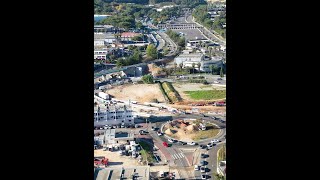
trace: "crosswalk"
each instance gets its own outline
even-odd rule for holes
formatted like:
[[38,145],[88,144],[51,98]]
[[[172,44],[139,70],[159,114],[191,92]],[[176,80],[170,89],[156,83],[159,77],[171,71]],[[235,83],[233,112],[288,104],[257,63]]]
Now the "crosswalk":
[[183,153],[176,153],[178,154],[173,154],[171,155],[173,159],[177,159],[184,158],[185,157]]

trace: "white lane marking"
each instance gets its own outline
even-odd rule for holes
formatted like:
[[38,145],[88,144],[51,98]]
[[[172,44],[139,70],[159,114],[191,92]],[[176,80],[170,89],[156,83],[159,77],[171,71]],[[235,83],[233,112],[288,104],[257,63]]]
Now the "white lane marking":
[[173,155],[171,155],[174,160],[175,158],[175,156]]
[[179,154],[183,157],[181,158],[185,157],[183,153],[181,153]]

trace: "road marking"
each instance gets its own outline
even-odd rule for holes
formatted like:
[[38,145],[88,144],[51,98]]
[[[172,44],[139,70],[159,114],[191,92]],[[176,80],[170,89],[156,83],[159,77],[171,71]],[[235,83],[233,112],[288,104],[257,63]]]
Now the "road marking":
[[179,154],[183,157],[181,158],[185,157],[183,153],[181,153]]

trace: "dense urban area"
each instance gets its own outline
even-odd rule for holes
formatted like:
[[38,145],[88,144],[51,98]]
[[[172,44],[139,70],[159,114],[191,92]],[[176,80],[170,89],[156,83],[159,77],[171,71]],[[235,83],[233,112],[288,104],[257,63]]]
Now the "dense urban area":
[[192,180],[205,179],[226,180],[226,174],[226,28],[226,0],[94,0],[94,148],[94,180],[120,180],[127,179],[138,180],[161,179]]

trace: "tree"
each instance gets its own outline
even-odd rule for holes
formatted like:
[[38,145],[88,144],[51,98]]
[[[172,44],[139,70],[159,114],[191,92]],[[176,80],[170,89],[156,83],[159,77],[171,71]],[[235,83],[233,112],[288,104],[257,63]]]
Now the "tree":
[[210,71],[211,69],[211,74],[213,74],[214,67],[211,63],[211,65],[209,65]]
[[148,75],[144,75],[142,78],[142,81],[146,84],[150,84],[154,83],[153,76],[150,74],[146,74]]
[[137,22],[136,25],[137,30],[138,29],[142,29],[143,25],[141,22]]
[[192,63],[192,69],[194,75],[194,73],[195,63]]
[[200,75],[200,70],[201,64],[202,63],[198,62],[197,65],[199,73]]
[[142,41],[143,39],[143,35],[137,35],[139,36],[135,36],[131,38],[133,42],[134,41]]
[[223,71],[223,67],[221,67],[220,70],[220,77],[224,77]]
[[182,71],[183,65],[183,63],[181,63],[179,64],[180,70],[181,71]]
[[154,59],[157,58],[157,54],[158,56],[157,51],[157,50],[155,46],[153,44],[149,44],[147,47],[146,51],[147,55],[147,57],[152,58],[150,59]]
[[168,48],[164,48],[164,55],[167,55],[169,53],[169,49]]
[[124,59],[121,58],[117,60],[116,65],[117,67],[121,67],[125,65],[125,63]]
[[176,73],[177,64],[178,63],[174,62],[174,70]]
[[139,52],[141,51],[135,50],[133,56],[132,56],[134,63],[135,64],[140,63],[142,59],[142,54]]

